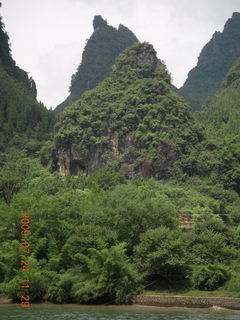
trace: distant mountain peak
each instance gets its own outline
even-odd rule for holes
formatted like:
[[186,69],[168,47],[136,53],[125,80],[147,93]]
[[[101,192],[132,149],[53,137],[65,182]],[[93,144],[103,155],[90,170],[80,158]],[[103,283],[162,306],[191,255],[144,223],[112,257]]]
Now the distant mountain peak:
[[108,25],[107,20],[104,20],[101,15],[97,15],[94,17],[93,24],[94,31],[103,27],[109,26]]
[[225,76],[236,59],[240,58],[240,12],[234,12],[231,18],[228,19],[222,32],[215,32],[210,40],[203,48],[198,59],[197,66],[189,72],[188,77],[180,91],[187,99],[191,104],[194,110],[199,110],[209,96],[215,93],[220,88]]
[[238,12],[234,12],[231,18],[227,20],[227,21],[224,27],[223,34],[226,33],[236,32],[236,30],[240,28],[240,13]]
[[238,12],[234,12],[232,16],[232,18],[236,18],[240,19],[240,13]]
[[115,62],[116,57],[128,47],[139,41],[130,29],[120,24],[118,29],[108,25],[107,21],[103,19],[101,15],[98,15],[94,17],[93,23],[94,31],[93,33],[87,42],[82,55],[82,60],[76,72],[72,77],[69,91],[70,91],[68,98],[55,109],[56,113],[62,111],[66,106],[71,104],[80,98],[85,91],[92,89],[109,75]]

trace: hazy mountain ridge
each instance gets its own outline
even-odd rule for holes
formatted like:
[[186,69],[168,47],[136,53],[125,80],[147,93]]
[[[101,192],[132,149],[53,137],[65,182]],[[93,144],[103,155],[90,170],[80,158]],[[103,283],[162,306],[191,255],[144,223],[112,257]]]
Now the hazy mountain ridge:
[[125,49],[138,41],[135,35],[126,27],[120,24],[117,30],[108,24],[101,16],[95,16],[93,22],[94,32],[88,40],[84,49],[82,56],[82,60],[76,72],[72,77],[70,88],[70,94],[66,100],[58,106],[56,107],[55,111],[58,112],[62,111],[66,106],[71,104],[81,97],[84,92],[93,88],[108,76],[112,70],[112,66],[114,63],[117,56]]
[[180,89],[180,93],[189,101],[193,108],[193,110],[199,110],[202,104],[205,100],[219,89],[224,78],[235,60],[240,57],[240,13],[234,12],[232,16],[226,23],[222,32],[215,32],[211,40],[203,48],[198,59],[197,66],[190,71],[184,84]]

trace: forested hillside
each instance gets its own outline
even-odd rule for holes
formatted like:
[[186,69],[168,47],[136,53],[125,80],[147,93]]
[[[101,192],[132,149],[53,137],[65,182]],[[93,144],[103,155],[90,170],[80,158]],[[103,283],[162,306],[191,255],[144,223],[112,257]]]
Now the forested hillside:
[[[21,302],[21,297],[30,296],[30,302],[49,301],[56,303],[120,304],[130,302],[132,295],[151,290],[163,294],[176,293],[240,297],[240,174],[239,99],[240,61],[236,61],[227,75],[220,90],[207,101],[202,111],[194,117],[189,105],[173,88],[167,68],[157,57],[153,46],[148,43],[137,43],[126,49],[114,60],[112,53],[106,56],[106,73],[103,81],[96,75],[95,88],[84,92],[80,98],[61,113],[53,132],[54,114],[36,101],[36,86],[25,72],[18,68],[11,56],[7,35],[1,21],[0,40],[0,125],[1,141],[0,170],[0,293],[16,302]],[[112,35],[121,32],[130,34],[124,27],[119,27],[118,31],[108,25],[101,17],[97,16],[94,21],[95,35],[103,35],[104,47],[114,46]],[[94,70],[82,64],[72,84],[76,85],[84,73],[86,79]],[[102,61],[102,53],[98,56],[99,43],[91,52],[93,60]],[[24,288],[20,286],[24,279],[29,280]],[[238,15],[234,14],[230,24],[237,19]]]
[[47,110],[42,104],[37,102],[36,98],[37,92],[35,83],[33,79],[28,77],[28,74],[17,66],[11,55],[8,36],[4,28],[4,25],[0,16],[0,152],[6,151],[6,147],[15,146],[19,148],[25,147],[30,152],[31,152],[39,148],[39,142],[49,138],[49,133],[53,127],[55,117],[52,111]]
[[194,110],[199,110],[205,100],[219,89],[224,78],[235,60],[240,57],[240,13],[234,12],[232,16],[226,23],[222,32],[215,32],[212,38],[205,46],[202,50],[198,59],[197,66],[189,72],[188,77],[180,91],[180,92],[189,102]]
[[198,117],[201,122],[205,124],[206,128],[210,133],[213,136],[217,138],[222,139],[227,135],[240,135],[240,59],[235,61],[231,69],[225,78],[220,89],[210,98],[208,100],[203,107],[202,111],[199,113]]
[[60,170],[63,174],[77,174],[82,170],[88,174],[106,165],[113,167],[118,170],[123,170],[127,176],[132,177],[136,176],[153,177],[166,180],[178,170],[174,166],[181,156],[189,154],[191,149],[203,140],[203,134],[194,121],[189,108],[181,97],[172,89],[169,75],[164,64],[157,58],[156,53],[152,46],[147,43],[133,45],[118,56],[112,74],[94,89],[84,94],[80,100],[66,109],[57,125],[55,139],[57,154]]
[[69,87],[70,94],[67,99],[54,110],[58,112],[62,111],[66,106],[71,104],[81,97],[84,92],[93,88],[99,83],[107,77],[112,70],[112,67],[117,56],[125,49],[138,41],[135,35],[126,27],[120,24],[117,30],[108,24],[101,16],[95,16],[93,23],[94,31],[90,38],[88,39],[82,55],[82,60],[76,72],[72,77],[70,88]]

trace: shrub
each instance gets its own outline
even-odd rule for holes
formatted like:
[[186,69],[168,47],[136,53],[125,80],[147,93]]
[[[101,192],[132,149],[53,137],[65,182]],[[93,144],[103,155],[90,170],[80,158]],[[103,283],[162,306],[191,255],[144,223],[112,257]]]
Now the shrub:
[[20,287],[21,280],[25,278],[24,277],[23,274],[19,274],[10,281],[3,286],[3,291],[7,296],[8,298],[12,299],[13,303],[19,301],[21,296],[30,296],[31,298],[31,302],[44,300],[43,299],[44,297],[46,292],[47,284],[41,272],[29,272],[29,276],[31,283],[31,284],[29,289],[23,288]]
[[193,273],[193,277],[192,278],[194,287],[197,289],[202,290],[215,290],[219,288],[221,286],[230,278],[230,273],[228,268],[224,266],[220,265],[216,265],[210,264],[212,265],[201,266],[196,269]]
[[140,276],[137,273],[133,265],[129,261],[125,253],[125,244],[121,243],[121,244],[100,250],[93,249],[89,249],[90,257],[86,259],[86,266],[87,272],[84,281],[77,283],[73,288],[75,297],[77,301],[85,303],[94,302],[114,302],[118,304],[128,303],[131,296],[140,292],[142,288]]
[[76,277],[74,277],[69,274],[64,274],[60,276],[59,275],[59,280],[53,284],[50,285],[48,290],[47,297],[49,301],[56,303],[67,303],[75,301],[72,293],[72,289],[73,285],[77,280]]
[[167,283],[176,287],[180,287],[188,285],[188,279],[190,278],[191,270],[190,266],[188,264],[188,255],[181,236],[181,232],[176,230],[171,230],[164,227],[160,227],[156,229],[151,229],[141,235],[140,243],[136,246],[134,251],[136,263],[140,272],[141,272],[148,277],[156,276]]

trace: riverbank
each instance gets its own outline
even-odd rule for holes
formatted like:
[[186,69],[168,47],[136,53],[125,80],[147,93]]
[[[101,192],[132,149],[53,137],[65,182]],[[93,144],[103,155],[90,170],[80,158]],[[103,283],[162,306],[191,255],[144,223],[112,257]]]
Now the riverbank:
[[[222,308],[232,310],[240,310],[240,298],[223,297],[219,297],[181,296],[180,295],[176,296],[147,295],[137,295],[132,298],[132,306],[151,307],[172,308],[205,308],[203,309],[210,308]],[[0,305],[14,305],[11,300],[1,295],[0,298]],[[59,304],[55,304],[50,302],[44,302],[40,305],[47,305],[45,306],[54,305],[59,306]],[[61,304],[64,305],[80,305],[76,303],[77,304]],[[97,307],[107,307],[107,305],[100,305]],[[34,303],[34,305],[38,305],[38,303]],[[122,307],[127,307],[126,305]]]
[[205,297],[183,296],[171,296],[149,295],[137,295],[132,298],[132,303],[134,304],[148,306],[163,307],[167,307],[202,308],[209,308],[213,307],[229,309],[234,310],[240,310],[240,298],[222,297]]
[[11,299],[6,298],[3,294],[0,294],[0,305],[5,304],[11,304]]

